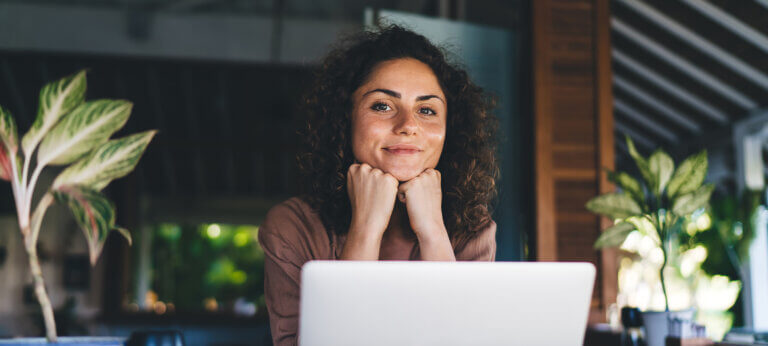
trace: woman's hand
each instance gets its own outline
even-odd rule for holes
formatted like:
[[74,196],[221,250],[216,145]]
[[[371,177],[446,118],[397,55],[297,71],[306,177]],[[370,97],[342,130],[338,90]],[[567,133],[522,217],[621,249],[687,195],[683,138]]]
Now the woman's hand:
[[368,233],[377,235],[380,239],[387,227],[393,210],[399,183],[395,177],[365,163],[351,165],[347,174],[347,188],[352,210],[351,228],[364,231]]
[[441,176],[440,172],[434,169],[427,169],[418,176],[400,185],[398,189],[398,199],[405,204],[409,218],[410,223],[412,228],[420,240],[429,239],[440,237],[446,233],[442,215],[442,207]]
[[445,227],[442,215],[442,207],[441,176],[438,170],[428,169],[416,177],[400,185],[398,189],[398,198],[401,202],[405,203],[411,226],[419,240],[422,260],[449,261],[455,261],[455,257],[451,243]]

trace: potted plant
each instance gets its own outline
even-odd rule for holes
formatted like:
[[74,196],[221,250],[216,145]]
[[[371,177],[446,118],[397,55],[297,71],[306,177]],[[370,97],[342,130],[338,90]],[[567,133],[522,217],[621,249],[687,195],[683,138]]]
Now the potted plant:
[[[38,114],[30,129],[19,142],[15,120],[9,112],[0,105],[0,178],[10,182],[16,208],[19,226],[28,256],[30,268],[34,283],[34,291],[42,309],[47,341],[57,343],[57,337],[53,309],[45,287],[37,252],[37,240],[46,210],[56,201],[69,207],[87,240],[91,264],[95,265],[109,231],[116,230],[131,243],[130,232],[115,225],[115,206],[101,191],[113,180],[124,176],[132,171],[156,132],[152,130],[116,139],[109,138],[124,125],[130,116],[132,104],[124,100],[103,100],[85,101],[86,81],[86,70],[77,73],[45,85],[40,92]],[[48,166],[67,166],[55,179],[38,201],[32,201],[42,170]]]
[[[649,345],[663,345],[667,332],[667,319],[675,313],[669,312],[669,301],[664,274],[670,258],[676,256],[673,244],[682,230],[682,224],[693,212],[707,205],[714,188],[714,184],[704,184],[708,166],[706,149],[687,158],[675,170],[675,164],[671,157],[660,148],[646,158],[639,154],[630,138],[626,137],[627,146],[640,174],[643,179],[636,179],[626,172],[608,171],[608,179],[621,188],[621,192],[607,193],[593,198],[585,205],[588,210],[615,220],[615,224],[604,231],[594,244],[596,248],[619,247],[631,232],[637,230],[643,232],[649,228],[653,230],[649,235],[662,250],[663,260],[659,273],[665,305],[665,312],[646,312],[644,317],[648,335]],[[692,318],[692,311],[686,311],[687,318]],[[650,227],[638,227],[641,223],[650,224]]]

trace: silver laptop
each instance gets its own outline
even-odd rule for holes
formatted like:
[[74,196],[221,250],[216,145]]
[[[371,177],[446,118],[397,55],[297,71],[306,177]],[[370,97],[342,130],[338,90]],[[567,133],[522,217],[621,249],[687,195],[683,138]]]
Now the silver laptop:
[[302,267],[299,331],[299,346],[331,345],[441,345],[555,345],[559,346],[582,345],[595,276],[595,267],[588,263],[482,262],[339,261],[310,261]]

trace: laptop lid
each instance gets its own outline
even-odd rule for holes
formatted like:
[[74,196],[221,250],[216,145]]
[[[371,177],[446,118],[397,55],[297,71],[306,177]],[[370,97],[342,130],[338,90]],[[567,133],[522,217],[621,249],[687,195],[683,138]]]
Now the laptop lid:
[[309,261],[302,268],[299,332],[299,346],[328,345],[581,345],[583,341],[595,277],[595,267],[589,263],[485,262],[347,261]]

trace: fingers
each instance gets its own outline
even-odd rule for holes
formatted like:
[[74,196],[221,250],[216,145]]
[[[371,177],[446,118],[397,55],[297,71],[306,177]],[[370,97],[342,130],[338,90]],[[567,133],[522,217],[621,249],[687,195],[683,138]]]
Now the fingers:
[[397,197],[400,202],[406,203],[407,192],[415,185],[422,185],[425,183],[429,184],[427,181],[431,180],[436,181],[437,188],[439,188],[441,184],[441,174],[438,170],[432,169],[425,169],[422,173],[410,180],[402,183],[398,186],[398,190]]

